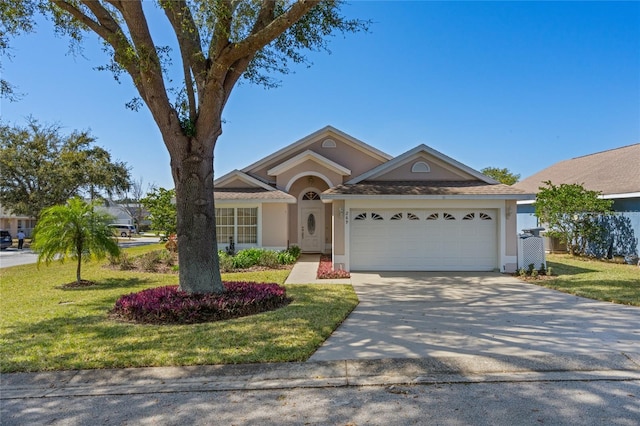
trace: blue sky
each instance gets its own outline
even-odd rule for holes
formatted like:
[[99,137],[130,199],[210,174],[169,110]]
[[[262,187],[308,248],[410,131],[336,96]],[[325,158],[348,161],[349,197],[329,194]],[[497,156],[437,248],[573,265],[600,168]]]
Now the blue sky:
[[[269,90],[245,83],[236,87],[223,116],[226,122],[215,152],[215,177],[245,166],[329,124],[389,154],[395,156],[423,143],[477,170],[488,166],[505,167],[524,178],[560,160],[640,142],[640,2],[353,2],[344,8],[346,15],[374,21],[370,33],[334,37],[329,44],[332,54],[311,53],[312,68],[294,67],[295,74],[279,77],[283,85]],[[136,94],[126,75],[118,85],[109,73],[92,70],[107,61],[97,42],[88,39],[82,57],[69,55],[67,39],[56,38],[47,22],[41,22],[36,33],[15,39],[12,61],[3,60],[3,77],[18,86],[24,97],[17,103],[1,103],[2,121],[23,125],[28,114],[46,123],[60,123],[67,133],[75,129],[90,130],[100,145],[131,167],[132,177],[167,188],[173,187],[168,153],[148,111],[132,112],[123,106]]]

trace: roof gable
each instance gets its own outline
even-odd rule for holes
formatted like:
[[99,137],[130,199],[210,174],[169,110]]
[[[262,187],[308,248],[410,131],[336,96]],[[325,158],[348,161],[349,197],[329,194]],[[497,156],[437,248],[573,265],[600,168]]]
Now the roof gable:
[[422,144],[350,180],[346,184],[355,184],[365,181],[458,181],[475,180],[490,184],[497,184],[498,182],[426,145]]
[[515,184],[514,187],[530,192],[537,193],[539,189],[547,180],[556,185],[565,184],[578,184],[589,190],[600,191],[603,195],[622,194],[632,194],[640,192],[640,144],[635,144],[561,161]]
[[351,170],[329,159],[311,150],[307,150],[272,168],[266,172],[271,176],[276,176],[300,165],[306,161],[312,161],[338,174],[345,176],[351,175]]
[[310,150],[314,151],[336,164],[341,163],[343,158],[346,162],[340,166],[354,171],[354,173],[361,173],[369,168],[389,160],[391,156],[341,131],[331,126],[327,126],[287,146],[264,158],[242,169],[242,171],[253,176],[261,176],[268,181],[268,171],[304,152]]
[[216,189],[221,188],[259,188],[271,191],[276,190],[273,187],[241,171],[236,169],[219,178],[214,181],[214,186]]

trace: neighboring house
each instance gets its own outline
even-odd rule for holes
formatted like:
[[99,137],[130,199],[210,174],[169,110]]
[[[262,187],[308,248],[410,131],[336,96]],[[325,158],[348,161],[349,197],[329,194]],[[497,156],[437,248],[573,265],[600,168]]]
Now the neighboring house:
[[[640,144],[635,144],[561,161],[513,185],[513,187],[529,193],[537,193],[539,189],[547,181],[551,181],[554,185],[567,184],[581,184],[586,190],[600,191],[604,199],[613,199],[613,210],[625,216],[630,218],[636,238],[640,237]],[[535,200],[523,200],[518,202],[518,229],[531,228],[538,225],[533,204]]]
[[533,194],[501,184],[473,169],[425,145],[421,145],[395,158],[332,127],[328,126],[240,170],[235,170],[215,180],[217,236],[220,248],[227,246],[232,237],[237,249],[254,246],[277,249],[297,244],[303,252],[332,253],[334,268],[349,270],[391,270],[490,271],[515,272],[517,265],[516,200],[533,199]]
[[29,238],[37,221],[33,218],[25,215],[16,215],[5,209],[0,204],[0,229],[9,231],[15,239],[18,229],[22,229]]
[[123,205],[110,201],[105,200],[104,205],[98,206],[97,209],[103,212],[108,214],[113,217],[111,223],[116,224],[120,224],[135,225],[135,221],[129,210]]

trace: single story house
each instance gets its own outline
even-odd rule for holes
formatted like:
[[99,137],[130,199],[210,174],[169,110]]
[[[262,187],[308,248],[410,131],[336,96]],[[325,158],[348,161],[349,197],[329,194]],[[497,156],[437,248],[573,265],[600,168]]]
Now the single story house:
[[36,220],[30,216],[22,215],[17,215],[6,209],[0,204],[0,229],[8,231],[15,238],[19,229],[23,230],[28,237],[30,237],[36,224]]
[[[554,185],[567,184],[578,184],[589,190],[601,192],[603,198],[613,200],[612,209],[620,214],[629,218],[636,238],[640,237],[640,143],[621,147],[561,161],[513,185],[513,187],[529,193],[537,193],[546,181],[551,181]],[[537,219],[534,214],[535,210],[533,204],[536,200],[519,200],[517,208],[517,215],[518,229],[530,228],[538,226]]]
[[219,247],[224,249],[232,238],[237,250],[253,246],[276,249],[298,244],[303,252],[331,253],[335,269],[355,270],[434,271],[490,271],[515,272],[517,265],[516,201],[534,198],[534,194],[502,184],[459,162],[425,145],[420,145],[395,158],[331,126],[327,126],[240,170],[235,170],[215,180],[216,228]]

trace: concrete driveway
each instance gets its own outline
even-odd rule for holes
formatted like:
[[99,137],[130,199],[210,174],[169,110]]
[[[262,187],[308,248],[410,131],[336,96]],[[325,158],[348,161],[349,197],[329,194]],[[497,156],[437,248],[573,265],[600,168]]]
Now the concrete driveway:
[[394,272],[390,273],[352,273],[352,284],[361,302],[348,318],[309,360],[314,361],[349,359],[412,358],[470,355],[514,355],[520,357],[554,354],[590,354],[608,352],[624,353],[636,359],[640,353],[640,308],[595,301],[570,295],[522,282],[512,277],[495,273],[464,273]]

